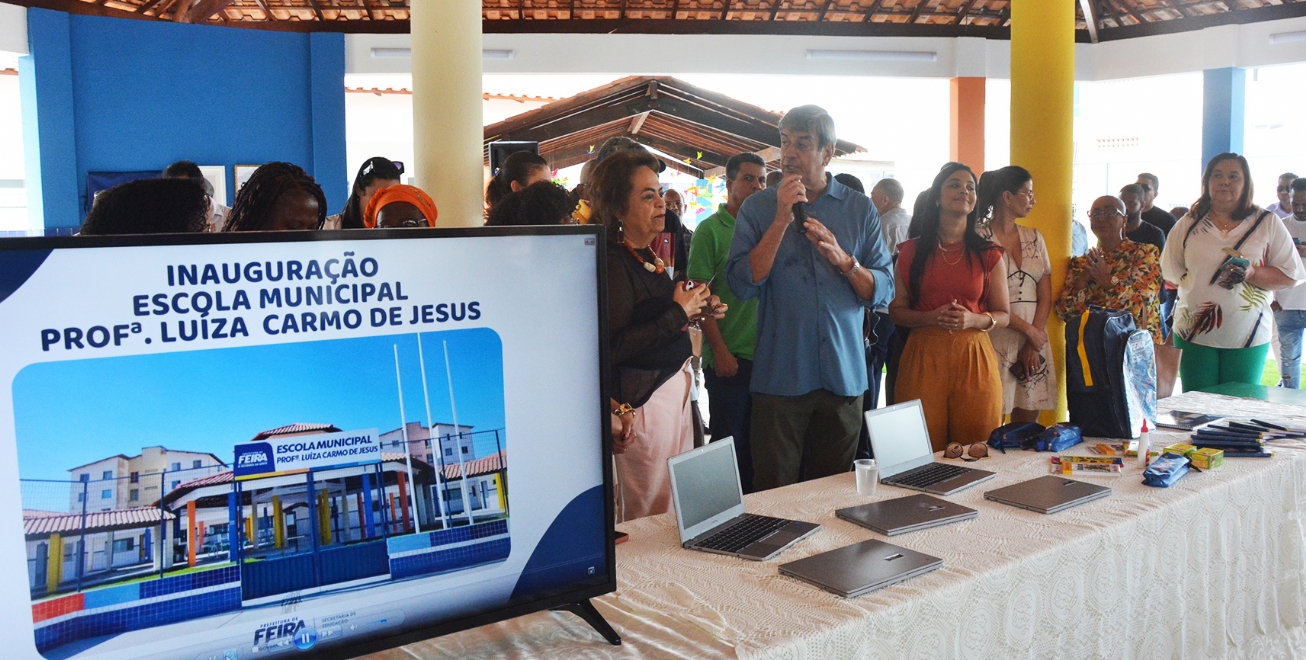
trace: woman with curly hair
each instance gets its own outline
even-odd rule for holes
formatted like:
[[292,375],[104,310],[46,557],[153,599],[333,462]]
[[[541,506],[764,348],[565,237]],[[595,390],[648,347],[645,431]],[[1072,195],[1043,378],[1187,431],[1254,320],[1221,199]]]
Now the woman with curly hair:
[[1289,288],[1306,278],[1306,270],[1282,221],[1253,203],[1253,186],[1247,159],[1232,152],[1213,157],[1203,172],[1201,196],[1171,230],[1160,260],[1163,278],[1179,287],[1174,320],[1175,347],[1183,349],[1179,374],[1186,392],[1228,382],[1259,384],[1264,369],[1274,320],[1271,309],[1271,291]]
[[621,418],[623,432],[615,443],[619,521],[667,512],[672,500],[666,459],[693,448],[691,341],[687,331],[690,323],[706,315],[723,316],[725,309],[704,285],[688,288],[667,276],[667,266],[649,247],[664,228],[666,211],[656,170],[658,159],[643,150],[618,152],[599,162],[590,181],[594,218],[607,227],[607,256],[609,355],[606,370],[612,396],[611,411]]
[[509,193],[500,198],[490,211],[486,226],[541,225],[575,224],[572,214],[577,205],[577,200],[564,188],[548,180],[542,180],[518,191]]
[[285,162],[272,162],[259,167],[239,190],[224,231],[263,231],[316,230],[322,227],[326,218],[326,201],[323,191],[313,178],[298,166]]
[[124,183],[99,193],[79,232],[80,235],[144,234],[204,232],[207,228],[209,217],[209,200],[204,188],[192,180],[169,178],[165,179],[144,179]]

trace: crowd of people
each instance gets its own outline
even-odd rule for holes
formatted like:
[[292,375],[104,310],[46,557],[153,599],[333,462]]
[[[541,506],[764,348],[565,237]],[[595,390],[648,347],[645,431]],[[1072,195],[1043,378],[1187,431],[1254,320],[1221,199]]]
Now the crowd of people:
[[[1061,292],[1052,290],[1053,265],[1042,233],[1019,222],[1035,208],[1034,176],[1017,165],[979,174],[962,163],[948,162],[907,210],[903,185],[887,177],[866,190],[855,176],[826,172],[835,150],[835,121],[818,106],[799,106],[779,121],[780,164],[775,170],[753,152],[736,155],[725,165],[726,200],[691,232],[681,221],[685,200],[658,180],[667,165],[629,137],[608,139],[582,170],[580,185],[569,191],[551,180],[548,161],[531,152],[511,153],[496,170],[484,193],[487,226],[592,223],[606,227],[609,348],[608,381],[620,521],[660,513],[671,506],[666,459],[693,447],[703,434],[697,403],[698,367],[709,396],[709,436],[733,439],[745,493],[849,471],[853,458],[870,456],[862,412],[878,405],[882,384],[887,404],[920,399],[934,449],[983,442],[1004,420],[1033,421],[1057,404],[1056,371],[1046,323],[1052,313],[1069,322],[1095,306],[1127,311],[1156,344],[1183,350],[1178,373],[1189,391],[1230,381],[1259,383],[1273,336],[1277,335],[1283,387],[1300,387],[1302,334],[1306,327],[1306,246],[1306,179],[1288,173],[1278,178],[1278,202],[1263,210],[1254,204],[1251,168],[1240,154],[1221,154],[1206,164],[1198,201],[1168,212],[1155,205],[1160,179],[1146,172],[1118,192],[1094,200],[1086,215],[1098,245],[1090,249],[1080,223],[1072,222],[1072,257]],[[263,165],[241,186],[230,210],[211,198],[198,167],[186,160],[169,166],[162,179],[130,182],[97,195],[81,234],[435,227],[439,210],[425,191],[401,183],[402,166],[378,156],[360,166],[343,211],[329,217],[321,187],[297,165],[279,162]]]

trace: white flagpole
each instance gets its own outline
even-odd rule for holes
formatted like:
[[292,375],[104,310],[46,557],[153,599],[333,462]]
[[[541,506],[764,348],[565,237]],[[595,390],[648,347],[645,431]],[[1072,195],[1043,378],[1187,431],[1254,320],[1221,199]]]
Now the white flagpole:
[[458,422],[450,364],[448,356],[447,341],[442,341],[446,366],[447,381],[449,390],[453,420],[458,439],[456,453],[459,459],[461,482],[461,492],[464,510],[467,514],[469,525],[474,522],[468,499],[467,489],[466,470],[462,457],[461,444],[462,432]]
[[[411,492],[416,488],[416,484],[413,480],[406,419],[406,415],[404,411],[404,405],[397,344],[393,345],[399,398],[399,405],[401,417],[401,432],[404,442],[405,457],[409,487]],[[420,521],[415,507],[416,499],[415,493],[409,492],[410,502],[405,502],[403,506],[410,507],[417,534],[421,532]],[[382,471],[382,479],[384,474]]]
[[426,413],[428,418],[428,441],[437,460],[435,465],[431,465],[436,475],[436,481],[437,493],[436,497],[438,509],[440,513],[443,529],[448,529],[450,525],[447,512],[443,500],[446,490],[442,487],[443,481],[443,452],[435,435],[436,429],[431,412],[420,332],[417,333],[419,357]]

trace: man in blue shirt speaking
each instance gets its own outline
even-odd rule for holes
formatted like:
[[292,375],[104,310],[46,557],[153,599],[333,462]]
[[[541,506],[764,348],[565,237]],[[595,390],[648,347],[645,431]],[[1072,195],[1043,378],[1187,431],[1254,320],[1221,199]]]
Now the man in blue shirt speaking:
[[[756,491],[849,471],[862,422],[861,396],[868,386],[862,329],[865,308],[887,307],[894,293],[890,253],[883,240],[878,215],[869,198],[833,180],[824,170],[834,155],[836,137],[833,119],[820,107],[810,105],[793,108],[780,120],[782,181],[776,186],[750,196],[740,210],[726,268],[728,285],[740,300],[759,298],[756,345],[751,389],[753,393],[752,438]],[[806,222],[795,222],[795,210],[805,213]]]

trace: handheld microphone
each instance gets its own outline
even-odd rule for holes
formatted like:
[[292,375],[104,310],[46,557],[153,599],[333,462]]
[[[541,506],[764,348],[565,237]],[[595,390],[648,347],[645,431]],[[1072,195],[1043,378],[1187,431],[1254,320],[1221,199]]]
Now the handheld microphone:
[[807,217],[804,205],[801,201],[795,203],[792,208],[796,230],[801,235],[805,235],[806,231],[805,224]]

